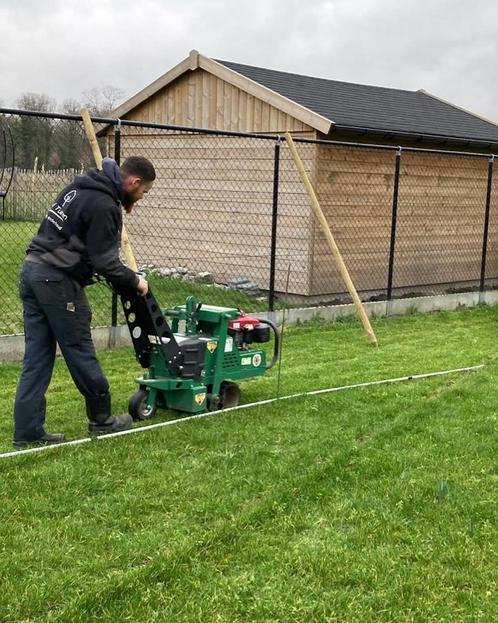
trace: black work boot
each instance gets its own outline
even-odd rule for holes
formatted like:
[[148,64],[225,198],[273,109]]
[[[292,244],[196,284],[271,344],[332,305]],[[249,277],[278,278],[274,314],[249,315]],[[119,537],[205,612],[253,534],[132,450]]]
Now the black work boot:
[[111,415],[111,397],[109,392],[98,397],[85,399],[87,416],[89,420],[88,431],[91,436],[102,435],[127,430],[132,427],[133,421],[131,415],[127,414],[116,416]]
[[31,446],[45,445],[61,443],[65,442],[65,438],[64,434],[58,433],[51,433],[45,432],[42,436],[34,440],[23,440],[13,439],[13,447],[18,450],[22,450]]

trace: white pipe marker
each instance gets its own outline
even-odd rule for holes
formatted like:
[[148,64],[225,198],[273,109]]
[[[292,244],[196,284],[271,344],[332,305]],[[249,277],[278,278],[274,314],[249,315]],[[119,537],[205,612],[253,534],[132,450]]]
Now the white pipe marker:
[[305,396],[312,396],[341,391],[349,389],[413,380],[476,370],[484,367],[484,364],[440,371],[366,382],[347,385],[324,389],[298,393],[255,402],[215,411],[210,411],[150,425],[138,427],[127,430],[94,437],[88,437],[56,444],[49,444],[10,452],[0,453],[0,458],[16,457],[57,448],[97,442],[117,437],[146,431],[211,416],[254,407]]

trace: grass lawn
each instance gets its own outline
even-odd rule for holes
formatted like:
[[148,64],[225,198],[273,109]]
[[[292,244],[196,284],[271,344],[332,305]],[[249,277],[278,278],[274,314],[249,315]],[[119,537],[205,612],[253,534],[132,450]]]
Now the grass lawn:
[[[380,348],[368,346],[358,322],[314,323],[286,328],[282,368],[282,394],[482,363],[487,365],[477,372],[351,390],[256,407],[111,440],[0,460],[2,499],[0,511],[0,621],[115,622],[119,621],[240,622],[492,622],[498,610],[496,490],[498,481],[497,440],[498,401],[496,343],[498,310],[495,306],[374,321]],[[59,360],[49,394],[48,430],[63,430],[73,438],[85,434],[83,404]],[[113,388],[114,412],[123,411],[139,370],[129,348],[99,355]],[[1,450],[10,450],[10,418],[18,365],[0,365]],[[246,403],[275,395],[277,370],[264,377],[241,385]],[[153,422],[174,417],[163,411]]]

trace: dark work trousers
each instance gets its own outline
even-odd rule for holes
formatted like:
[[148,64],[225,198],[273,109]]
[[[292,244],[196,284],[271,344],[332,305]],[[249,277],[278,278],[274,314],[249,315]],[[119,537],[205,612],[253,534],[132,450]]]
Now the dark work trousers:
[[109,386],[97,359],[90,332],[91,312],[83,287],[57,268],[44,264],[25,261],[20,274],[20,295],[23,305],[25,340],[25,355],[16,394],[14,410],[14,440],[36,440],[44,434],[45,410],[45,394],[51,379],[54,364],[57,342],[72,377],[78,389],[85,398],[96,398],[107,393]]

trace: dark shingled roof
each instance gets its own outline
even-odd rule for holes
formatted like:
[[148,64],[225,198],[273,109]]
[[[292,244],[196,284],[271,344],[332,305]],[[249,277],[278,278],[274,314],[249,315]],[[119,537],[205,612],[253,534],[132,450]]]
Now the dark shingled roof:
[[312,77],[218,60],[221,64],[311,110],[334,122],[338,128],[366,129],[387,133],[401,133],[418,137],[422,135],[438,137],[459,138],[469,141],[483,141],[491,143],[498,143],[498,126],[435,98],[421,91],[412,91],[357,84]]

